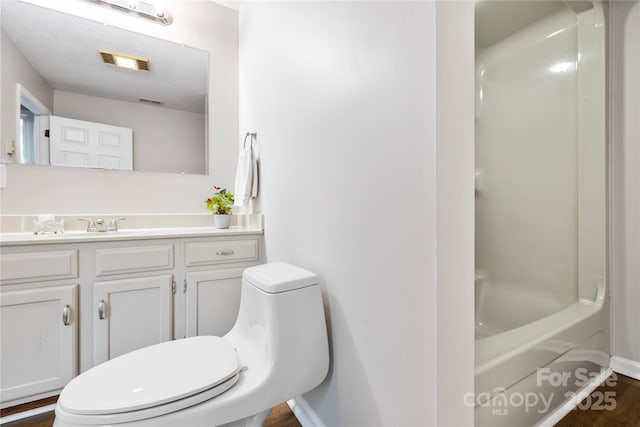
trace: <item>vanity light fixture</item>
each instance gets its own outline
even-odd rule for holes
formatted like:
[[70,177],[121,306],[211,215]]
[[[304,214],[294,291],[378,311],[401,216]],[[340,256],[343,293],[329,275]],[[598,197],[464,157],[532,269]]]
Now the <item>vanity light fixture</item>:
[[149,72],[149,60],[145,58],[128,55],[112,52],[102,50],[98,50],[101,56],[104,63],[115,66],[132,70]]
[[165,7],[160,5],[158,1],[156,5],[150,1],[124,0],[81,0],[89,3],[106,8],[129,14],[129,15],[144,19],[163,25],[169,25],[173,22],[173,18],[170,12]]

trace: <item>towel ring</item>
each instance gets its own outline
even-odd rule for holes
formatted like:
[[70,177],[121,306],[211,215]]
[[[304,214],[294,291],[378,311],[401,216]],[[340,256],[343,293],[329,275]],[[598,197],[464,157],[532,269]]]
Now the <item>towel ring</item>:
[[254,141],[257,137],[257,133],[255,132],[247,132],[244,139],[243,144],[243,149],[247,148],[246,147],[246,141],[250,136],[250,147],[253,148],[253,145]]

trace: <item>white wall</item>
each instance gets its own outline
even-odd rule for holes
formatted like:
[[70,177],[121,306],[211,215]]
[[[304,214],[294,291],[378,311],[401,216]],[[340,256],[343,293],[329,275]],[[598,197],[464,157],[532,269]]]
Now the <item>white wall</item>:
[[474,390],[474,330],[471,326],[474,321],[474,146],[474,8],[476,1],[455,2],[436,2],[437,79],[436,92],[437,119],[436,124],[436,171],[437,245],[436,249],[437,267],[437,367],[436,371],[437,397],[436,426],[471,426],[474,422],[473,410],[463,404],[463,395]]
[[18,82],[50,110],[53,110],[53,90],[37,71],[31,65],[6,35],[4,31],[0,29],[0,62],[2,69],[0,73],[0,158],[2,162],[13,162],[14,158],[6,154],[7,140],[17,141],[16,135],[17,133],[16,122],[18,115],[17,86]]
[[[326,381],[304,397],[327,426],[434,425],[447,417],[436,409],[459,411],[449,415],[448,424],[470,425],[473,409],[462,406],[462,395],[472,390],[473,341],[472,336],[472,208],[464,213],[467,245],[461,248],[455,268],[462,271],[463,280],[444,281],[442,299],[455,292],[461,303],[442,304],[445,310],[454,309],[457,321],[436,327],[436,277],[448,269],[436,270],[436,165],[448,165],[455,178],[465,180],[469,190],[463,195],[441,192],[442,200],[464,198],[472,207],[472,131],[466,135],[467,151],[458,165],[454,156],[436,160],[436,5],[432,2],[250,2],[241,9],[240,34],[241,58],[241,128],[257,131],[261,157],[261,204],[265,219],[266,260],[285,260],[318,272],[324,289],[331,339],[332,366]],[[472,130],[473,16],[469,14],[471,34],[463,30],[469,19],[451,23],[466,37],[468,104],[456,118]],[[436,352],[436,331],[448,340],[463,353]],[[440,401],[436,381],[454,391]],[[441,359],[442,378],[436,378],[437,356]],[[457,406],[447,406],[447,399],[456,399]],[[455,53],[458,44],[443,45]],[[448,112],[456,108],[452,96]],[[464,381],[455,382],[459,371]],[[461,226],[454,219],[448,226]]]
[[613,303],[612,312],[612,355],[640,362],[640,259],[640,44],[640,2],[636,1],[610,2],[611,44],[611,66],[610,70],[612,85],[611,93],[613,157],[612,230]]
[[205,115],[155,106],[121,101],[54,90],[54,115],[124,127],[133,129],[133,152],[134,170],[149,172],[193,173],[202,174],[206,172],[205,141]]
[[30,0],[30,2],[44,5],[103,22],[209,51],[210,93],[208,109],[210,143],[208,152],[210,176],[204,176],[114,171],[86,170],[66,168],[7,165],[7,188],[0,190],[1,214],[36,214],[46,212],[57,214],[127,213],[177,213],[206,212],[203,201],[209,195],[213,184],[232,187],[234,179],[238,148],[238,11],[205,0],[191,1],[168,0],[164,3],[174,16],[173,24],[165,27],[101,8],[88,3],[71,1]]

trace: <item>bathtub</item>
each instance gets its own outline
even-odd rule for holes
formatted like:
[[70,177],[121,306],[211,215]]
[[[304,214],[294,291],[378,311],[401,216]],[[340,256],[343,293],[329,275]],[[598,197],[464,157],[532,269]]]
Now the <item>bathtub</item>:
[[576,301],[560,299],[549,293],[536,289],[516,287],[509,283],[489,283],[485,280],[476,280],[475,340],[479,340],[527,325],[559,312],[571,305]]
[[[542,421],[589,382],[608,368],[609,364],[606,299],[605,286],[601,282],[595,300],[580,300],[549,314],[554,305],[539,297],[540,301],[532,300],[526,292],[519,295],[509,294],[509,313],[522,313],[511,320],[515,322],[513,328],[504,330],[505,324],[489,329],[495,333],[485,336],[477,336],[475,347],[475,390],[474,399],[476,426],[531,426]],[[479,319],[483,319],[483,310],[495,308],[485,300],[485,304],[476,308]],[[536,314],[531,301],[542,303],[538,307],[541,311]],[[567,381],[549,381],[563,374]],[[494,291],[488,288],[485,297],[491,296]],[[529,316],[542,317],[527,322]],[[520,404],[521,397],[530,401]],[[497,292],[503,291],[499,285]]]

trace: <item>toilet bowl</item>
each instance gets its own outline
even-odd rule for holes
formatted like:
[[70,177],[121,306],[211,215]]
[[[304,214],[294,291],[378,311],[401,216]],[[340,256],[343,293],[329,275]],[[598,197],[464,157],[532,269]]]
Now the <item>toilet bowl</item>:
[[128,426],[217,426],[231,423],[238,426],[261,425],[273,406],[311,390],[325,378],[329,363],[327,334],[321,293],[316,274],[286,263],[271,263],[245,269],[243,276],[239,314],[232,330],[223,337],[206,336],[192,337],[158,344],[123,355],[90,369],[72,380],[62,391],[56,407],[55,427],[69,427],[107,425]]

